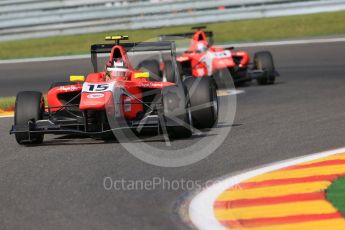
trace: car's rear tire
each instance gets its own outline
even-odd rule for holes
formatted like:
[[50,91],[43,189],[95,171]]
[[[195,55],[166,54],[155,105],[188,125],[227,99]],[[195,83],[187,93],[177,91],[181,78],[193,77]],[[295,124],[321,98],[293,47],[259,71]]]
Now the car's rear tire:
[[138,66],[138,68],[144,71],[148,71],[150,74],[149,80],[152,81],[160,81],[162,80],[162,76],[160,68],[160,65],[158,61],[156,60],[143,60]]
[[256,69],[265,71],[266,72],[265,76],[262,77],[257,79],[257,83],[260,85],[274,84],[275,80],[275,68],[272,54],[268,51],[263,51],[255,54],[254,59],[254,61]]
[[[28,125],[28,121],[34,121],[41,120],[43,117],[45,105],[44,107],[44,99],[42,93],[33,91],[22,91],[17,94],[15,105],[15,112],[14,123],[16,126],[24,125],[22,126]],[[16,141],[20,144],[30,145],[31,144],[41,144],[44,138],[44,134],[33,134],[29,135],[28,133],[16,133],[15,135]]]
[[200,129],[208,128],[212,128],[216,124],[218,120],[218,114],[219,110],[217,93],[215,84],[213,79],[209,77],[196,78],[194,77],[189,77],[183,80],[188,92],[191,108],[191,112],[193,124],[194,127]]
[[181,138],[187,138],[192,135],[191,118],[189,107],[187,103],[187,99],[183,88],[176,86],[171,86],[163,88],[162,92],[163,110],[164,118],[167,123],[166,127],[169,137],[176,139]]

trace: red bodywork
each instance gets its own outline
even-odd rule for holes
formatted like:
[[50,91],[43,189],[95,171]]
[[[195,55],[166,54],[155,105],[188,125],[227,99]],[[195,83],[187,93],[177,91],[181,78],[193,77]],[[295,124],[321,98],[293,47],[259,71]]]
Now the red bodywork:
[[[209,76],[213,75],[217,70],[222,69],[230,69],[236,67],[246,69],[249,63],[249,53],[242,51],[235,51],[227,49],[220,47],[212,46],[208,43],[207,38],[203,30],[201,30],[196,32],[192,38],[191,44],[188,50],[180,56],[176,58],[179,63],[189,62],[192,70],[192,75],[196,77]],[[200,47],[205,47],[205,50],[200,50]]]
[[[157,82],[149,81],[147,77],[136,77],[135,75],[144,72],[133,69],[128,59],[125,49],[120,45],[115,45],[112,50],[104,72],[92,73],[89,74],[83,83],[80,82],[66,86],[59,86],[49,90],[47,98],[50,109],[52,112],[59,110],[64,103],[59,99],[59,95],[66,93],[81,93],[79,107],[80,111],[91,110],[107,110],[107,112],[114,111],[115,106],[114,99],[114,92],[115,88],[123,88],[128,93],[135,96],[135,98],[122,95],[120,100],[121,110],[127,120],[132,120],[136,118],[139,113],[144,111],[143,104],[139,102],[142,98],[142,93],[143,89],[159,89],[176,84],[168,82]],[[107,68],[112,66],[113,58],[121,58],[127,70],[120,75],[107,70]]]

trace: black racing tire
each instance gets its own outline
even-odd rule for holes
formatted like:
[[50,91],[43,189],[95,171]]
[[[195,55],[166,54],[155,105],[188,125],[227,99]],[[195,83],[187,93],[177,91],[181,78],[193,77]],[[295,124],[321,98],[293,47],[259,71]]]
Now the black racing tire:
[[181,62],[176,61],[176,63],[179,75],[180,79],[182,79],[184,75],[182,66]]
[[170,138],[177,139],[190,137],[192,135],[191,116],[188,101],[185,94],[185,90],[183,88],[176,86],[170,86],[162,89],[162,98],[164,119],[166,123],[166,129]]
[[256,53],[254,56],[254,61],[256,69],[266,71],[266,75],[262,77],[257,79],[257,83],[260,85],[263,85],[274,84],[275,80],[275,68],[272,54],[268,51],[263,51]]
[[[15,112],[14,123],[17,127],[17,125],[27,125],[29,121],[34,121],[41,120],[43,117],[45,107],[44,104],[44,99],[41,92],[29,91],[22,91],[17,94],[15,105]],[[38,144],[42,143],[44,138],[44,134],[31,134],[29,139],[29,134],[25,133],[16,133],[15,136],[17,143],[23,145]]]
[[73,82],[56,82],[52,83],[49,89],[49,90],[55,88],[55,87],[64,86],[74,85],[77,83]]
[[167,82],[171,82],[174,83],[176,82],[175,75],[175,69],[174,69],[172,61],[164,61],[164,74]]
[[150,74],[149,80],[152,81],[162,81],[162,74],[160,69],[160,65],[158,61],[156,60],[145,60],[138,64],[138,69],[140,69],[144,71],[148,71]]
[[183,80],[188,92],[191,108],[191,112],[193,124],[194,127],[200,129],[205,129],[214,127],[218,120],[219,107],[218,103],[218,98],[217,94],[216,85],[213,79],[209,77],[196,78],[194,77],[189,77]]

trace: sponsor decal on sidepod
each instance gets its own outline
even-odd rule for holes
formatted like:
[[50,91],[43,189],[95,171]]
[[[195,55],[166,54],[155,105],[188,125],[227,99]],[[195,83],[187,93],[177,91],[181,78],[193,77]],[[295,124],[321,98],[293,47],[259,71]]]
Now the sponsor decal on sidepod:
[[104,97],[104,94],[98,93],[92,93],[94,94],[90,94],[86,97],[90,99],[100,98]]

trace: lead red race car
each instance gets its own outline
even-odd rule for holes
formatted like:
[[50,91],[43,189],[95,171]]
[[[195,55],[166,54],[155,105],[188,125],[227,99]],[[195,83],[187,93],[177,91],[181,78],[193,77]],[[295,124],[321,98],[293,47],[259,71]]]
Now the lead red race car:
[[213,31],[203,31],[207,27],[202,26],[200,27],[192,27],[197,32],[165,35],[160,35],[160,40],[175,40],[183,38],[191,38],[190,47],[179,56],[178,55],[177,60],[180,64],[184,76],[204,77],[205,76],[213,77],[225,75],[224,72],[228,71],[232,76],[234,83],[238,85],[249,81],[256,80],[259,85],[274,84],[276,77],[280,75],[275,68],[272,54],[268,51],[263,51],[255,53],[252,63],[248,52],[240,50],[235,50],[234,47],[229,47],[225,48],[213,45]]
[[[15,135],[16,141],[22,145],[42,144],[45,134],[73,134],[84,135],[99,138],[113,138],[117,131],[130,131],[138,135],[146,130],[153,130],[170,138],[183,138],[190,137],[195,129],[211,128],[217,123],[218,115],[218,99],[214,83],[209,77],[199,81],[197,87],[192,86],[196,82],[193,77],[181,80],[179,71],[177,67],[174,42],[164,42],[120,43],[121,40],[127,40],[129,36],[110,36],[105,39],[115,43],[109,44],[96,44],[91,46],[91,61],[95,71],[87,76],[71,76],[70,81],[53,83],[47,93],[47,106],[41,92],[31,91],[23,91],[18,93],[16,99],[14,124],[10,132]],[[162,72],[154,73],[152,67],[155,62],[151,60],[143,60],[139,63],[140,69],[133,67],[128,56],[129,50],[132,54],[150,52],[160,52],[160,57],[170,57],[165,62],[165,67]],[[98,72],[98,57],[99,53],[110,53],[109,58],[103,71]]]

